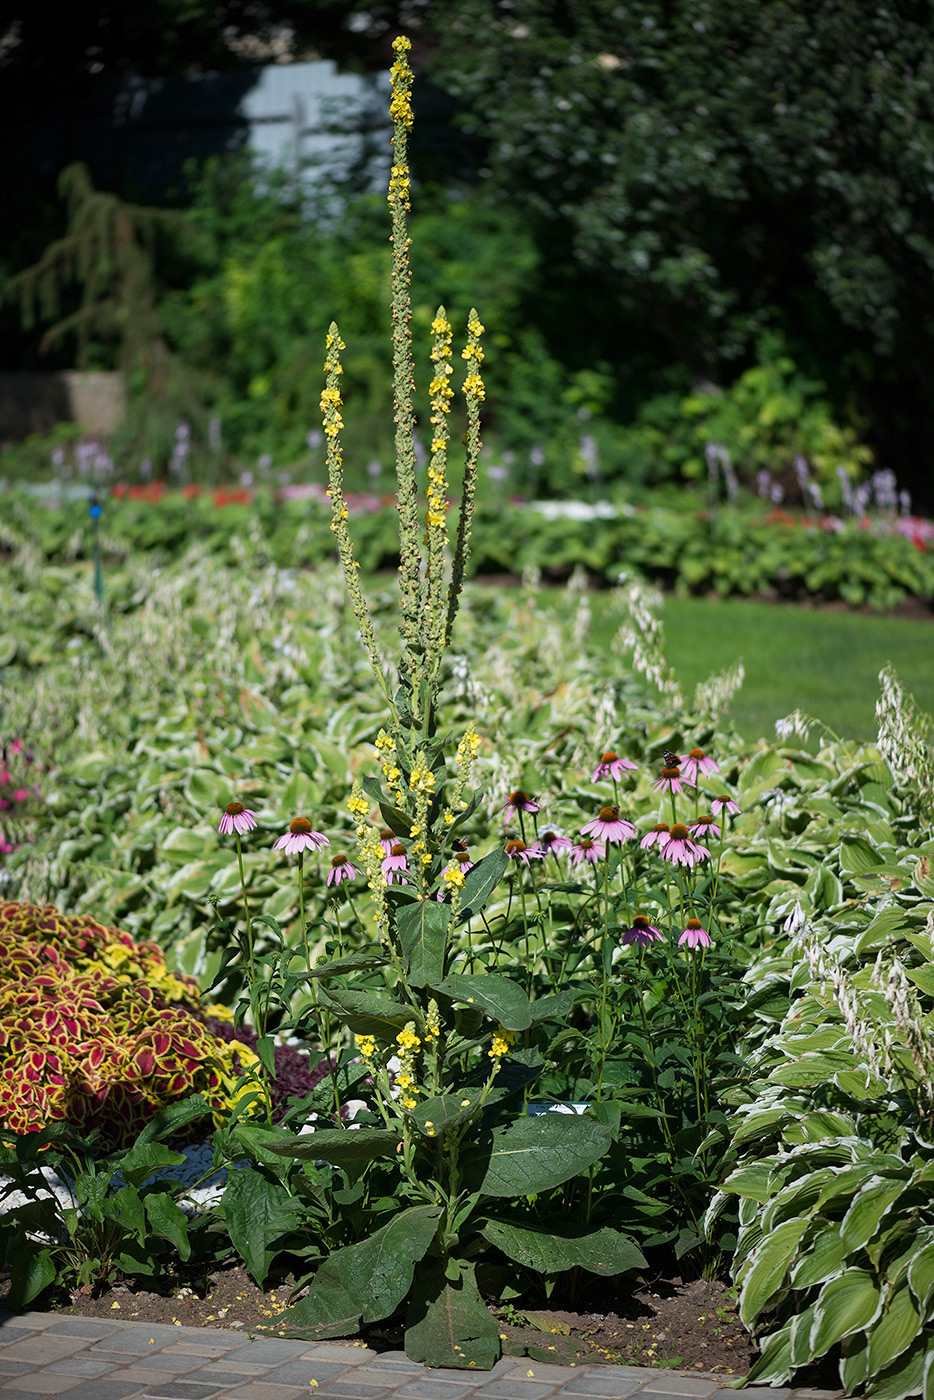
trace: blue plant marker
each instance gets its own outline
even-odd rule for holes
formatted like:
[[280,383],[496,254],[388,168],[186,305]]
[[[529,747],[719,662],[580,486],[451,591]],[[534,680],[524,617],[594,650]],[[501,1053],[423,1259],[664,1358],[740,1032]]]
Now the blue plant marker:
[[99,521],[102,514],[102,507],[95,492],[89,497],[89,514],[93,524],[94,580],[95,591],[99,605],[103,608],[104,602],[104,593],[102,565],[99,532]]

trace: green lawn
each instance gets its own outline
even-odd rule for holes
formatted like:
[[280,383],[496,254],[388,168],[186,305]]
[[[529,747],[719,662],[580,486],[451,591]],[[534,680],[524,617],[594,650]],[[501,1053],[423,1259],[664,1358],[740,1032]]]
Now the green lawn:
[[[746,679],[730,710],[739,731],[745,737],[773,736],[775,720],[798,708],[817,717],[842,736],[870,740],[876,733],[874,708],[879,689],[878,673],[886,662],[892,663],[904,687],[913,693],[921,709],[934,714],[934,620],[915,620],[816,610],[744,600],[716,600],[668,597],[662,613],[669,660],[686,690],[742,657]],[[594,598],[594,618],[600,634],[616,631],[618,614],[609,594]]]

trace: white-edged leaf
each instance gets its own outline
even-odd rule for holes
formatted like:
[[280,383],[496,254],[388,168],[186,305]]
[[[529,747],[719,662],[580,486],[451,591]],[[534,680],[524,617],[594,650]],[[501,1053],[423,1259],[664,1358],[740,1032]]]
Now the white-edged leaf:
[[871,1375],[881,1372],[911,1347],[921,1328],[922,1320],[916,1303],[907,1284],[897,1289],[891,1296],[881,1316],[869,1335],[869,1368]]
[[741,1321],[749,1328],[781,1285],[797,1250],[801,1238],[809,1224],[809,1219],[797,1217],[784,1222],[768,1233],[760,1245],[753,1261],[743,1280],[739,1309]]
[[878,1278],[862,1269],[851,1268],[824,1285],[814,1308],[814,1320],[810,1341],[813,1354],[822,1355],[843,1338],[868,1329],[881,1313],[883,1299]]
[[881,1221],[894,1203],[904,1192],[907,1183],[874,1177],[865,1184],[851,1204],[840,1226],[841,1236],[849,1254],[865,1245],[875,1234]]

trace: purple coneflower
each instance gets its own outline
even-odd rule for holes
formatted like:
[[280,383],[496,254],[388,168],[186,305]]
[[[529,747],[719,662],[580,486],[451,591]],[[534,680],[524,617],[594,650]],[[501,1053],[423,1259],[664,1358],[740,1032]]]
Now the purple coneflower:
[[711,946],[711,938],[698,919],[687,919],[685,927],[678,940],[678,947],[686,945],[692,950],[701,947],[705,948]]
[[669,839],[660,852],[664,860],[687,866],[692,866],[710,857],[710,851],[692,839],[688,827],[680,823],[671,826]]
[[640,843],[640,849],[647,849],[656,844],[661,848],[665,846],[670,838],[670,827],[664,823],[659,823],[651,828],[643,837]]
[[576,844],[572,844],[569,853],[569,860],[573,865],[578,866],[582,863],[588,863],[596,865],[605,854],[606,848],[604,844],[589,837],[582,837]]
[[618,806],[603,806],[594,819],[581,828],[581,835],[587,835],[610,842],[620,842],[633,838],[637,835],[636,828],[629,822],[620,818]]
[[680,767],[677,763],[673,764],[666,764],[659,777],[653,785],[653,791],[664,793],[682,793],[686,782],[690,787],[695,785],[687,775],[682,775]]
[[256,814],[239,803],[232,803],[226,806],[218,825],[219,834],[229,834],[234,831],[242,835],[257,826]]
[[299,853],[309,850],[314,851],[330,845],[329,838],[313,830],[310,821],[304,817],[299,817],[290,822],[288,831],[274,841],[274,849],[281,850],[288,854]]
[[387,885],[397,882],[401,884],[408,884],[406,874],[408,870],[407,861],[407,856],[405,848],[401,843],[396,842],[392,847],[390,852],[381,863],[381,871],[385,878]]
[[398,839],[391,829],[384,827],[380,829],[379,838],[379,842],[386,856],[390,855],[393,847],[397,842]]
[[711,808],[714,815],[719,815],[725,811],[732,814],[739,814],[740,809],[737,803],[726,794],[711,799]]
[[533,860],[540,860],[544,858],[545,853],[538,844],[534,843],[530,846],[520,839],[514,838],[507,841],[505,851],[508,857],[517,862],[522,862],[528,867]]
[[338,885],[345,880],[353,880],[360,872],[345,855],[336,855],[331,858],[331,867],[328,872],[326,882],[328,886]]
[[694,748],[685,756],[680,761],[683,779],[695,785],[699,773],[707,774],[719,771],[719,764],[707,755],[702,749]]
[[695,838],[721,837],[721,828],[717,825],[713,816],[707,815],[700,815],[690,826],[690,835]]
[[558,859],[562,851],[570,850],[574,843],[562,833],[558,827],[546,826],[538,832],[538,843],[541,847],[545,855],[552,854]]
[[647,917],[643,915],[635,915],[632,926],[623,933],[621,941],[625,945],[631,945],[635,944],[643,948],[648,946],[654,941],[663,941],[662,935],[658,929],[651,925]]
[[519,789],[511,792],[508,799],[503,808],[504,818],[507,824],[517,812],[537,813],[540,809],[538,803],[523,790]]
[[608,777],[615,780],[621,776],[624,770],[637,770],[637,765],[629,760],[618,756],[615,751],[607,751],[602,754],[591,775],[591,781],[595,782]]

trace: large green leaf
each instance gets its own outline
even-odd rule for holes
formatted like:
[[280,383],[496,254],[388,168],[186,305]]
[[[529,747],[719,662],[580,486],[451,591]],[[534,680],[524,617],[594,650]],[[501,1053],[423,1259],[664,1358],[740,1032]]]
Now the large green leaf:
[[919,1338],[911,1348],[903,1354],[879,1375],[875,1375],[870,1366],[870,1380],[865,1393],[874,1400],[903,1400],[921,1393],[925,1383],[925,1369],[930,1341],[929,1336]]
[[742,1322],[750,1328],[760,1313],[780,1287],[803,1234],[810,1222],[808,1217],[796,1217],[785,1221],[767,1233],[743,1279],[739,1311]]
[[466,876],[461,895],[460,920],[464,922],[481,911],[485,906],[490,896],[503,877],[510,860],[502,848],[496,848],[476,863]]
[[360,1166],[376,1159],[395,1156],[400,1139],[396,1133],[387,1129],[362,1127],[358,1129],[320,1129],[313,1133],[281,1140],[281,1144],[269,1139],[263,1144],[267,1151],[299,1160],[325,1161],[335,1166],[346,1167]]
[[759,1340],[762,1353],[750,1370],[745,1380],[745,1384],[764,1383],[775,1385],[787,1381],[791,1374],[791,1344],[792,1322],[788,1322],[779,1330]]
[[451,917],[451,906],[432,899],[425,899],[400,907],[396,916],[396,927],[405,960],[408,979],[412,986],[424,987],[443,978],[444,970],[447,932]]
[[526,1029],[531,1023],[532,1017],[529,999],[524,989],[507,978],[491,974],[454,974],[433,985],[432,989],[460,1003],[476,1005],[495,1017],[507,1030],[518,1031]]
[[248,1165],[229,1173],[228,1180],[220,1205],[231,1240],[258,1285],[262,1288],[276,1252],[272,1245],[295,1228],[301,1216],[301,1205],[278,1181],[270,1179],[263,1173]]
[[857,1268],[850,1268],[841,1275],[825,1283],[814,1308],[814,1322],[810,1338],[812,1352],[815,1356],[824,1354],[839,1341],[852,1334],[866,1330],[880,1314],[884,1302],[877,1276]]
[[931,1302],[934,1298],[934,1239],[928,1231],[927,1236],[916,1250],[907,1270],[908,1283],[923,1309],[927,1311]]
[[922,1319],[909,1287],[905,1284],[891,1295],[881,1316],[869,1335],[869,1372],[875,1375],[889,1366],[913,1344],[921,1329]]
[[848,1252],[840,1235],[837,1222],[831,1222],[816,1238],[810,1251],[799,1260],[790,1276],[793,1287],[800,1289],[825,1282],[843,1271]]
[[43,1248],[37,1249],[33,1244],[22,1241],[10,1254],[7,1261],[11,1269],[10,1289],[5,1304],[8,1309],[18,1310],[24,1308],[57,1279],[57,1273],[50,1249]]
[[734,1194],[765,1204],[773,1195],[772,1184],[772,1168],[766,1164],[755,1162],[739,1168],[730,1174],[722,1187],[723,1193]]
[[873,1177],[866,1183],[852,1202],[840,1226],[840,1232],[848,1253],[852,1253],[872,1238],[883,1218],[906,1189],[906,1183]]
[[546,1114],[535,1118],[520,1118],[503,1128],[487,1134],[462,1154],[461,1163],[463,1178],[469,1189],[491,1196],[527,1195],[554,1187],[583,1171],[605,1154],[612,1142],[612,1135],[606,1125],[586,1116]]
[[579,1266],[594,1274],[610,1277],[632,1269],[646,1266],[646,1261],[640,1250],[628,1237],[613,1229],[604,1228],[586,1235],[575,1236],[538,1229],[529,1229],[507,1221],[492,1219],[486,1222],[480,1232],[487,1241],[497,1247],[510,1258],[524,1266],[546,1274],[561,1272]]
[[462,1092],[434,1097],[421,1101],[411,1115],[412,1119],[426,1136],[440,1139],[445,1131],[466,1121],[476,1109],[476,1105],[480,1098],[480,1090],[473,1088]]
[[280,1317],[288,1334],[311,1338],[324,1338],[351,1335],[361,1324],[380,1320],[392,1314],[409,1292],[416,1263],[423,1258],[434,1239],[441,1212],[440,1208],[426,1205],[403,1210],[367,1239],[333,1253],[318,1269],[306,1296]]
[[474,1266],[463,1261],[450,1261],[446,1270],[443,1260],[431,1260],[420,1268],[406,1320],[405,1351],[411,1360],[433,1367],[490,1370],[500,1355],[499,1327],[485,1305],[476,1285]]
[[414,1009],[407,1005],[373,993],[327,987],[321,989],[319,996],[322,1005],[338,1013],[351,1031],[363,1035],[372,1035],[379,1039],[391,1039],[410,1021],[419,1019]]
[[182,1260],[187,1261],[190,1256],[191,1248],[188,1236],[188,1219],[170,1194],[163,1191],[156,1191],[144,1197],[145,1212],[150,1232],[157,1237],[165,1239],[175,1246]]
[[388,964],[389,959],[386,955],[371,953],[361,953],[319,962],[307,972],[300,975],[298,981],[315,980],[324,980],[350,972],[371,969]]

